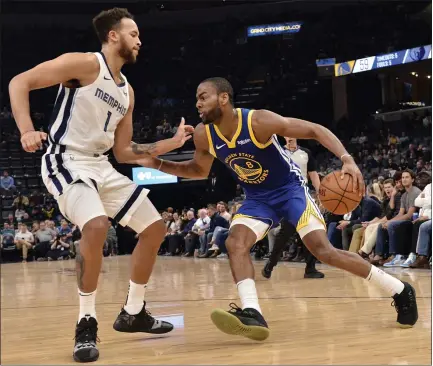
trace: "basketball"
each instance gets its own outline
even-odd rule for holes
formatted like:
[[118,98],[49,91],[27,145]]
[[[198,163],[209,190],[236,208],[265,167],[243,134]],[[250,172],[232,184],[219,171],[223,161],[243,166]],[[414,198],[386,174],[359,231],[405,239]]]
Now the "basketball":
[[345,174],[343,179],[341,179],[341,171],[333,171],[322,179],[319,191],[319,197],[322,204],[328,211],[338,215],[343,215],[352,211],[359,205],[362,198],[359,196],[359,192],[353,192],[353,179],[351,175]]

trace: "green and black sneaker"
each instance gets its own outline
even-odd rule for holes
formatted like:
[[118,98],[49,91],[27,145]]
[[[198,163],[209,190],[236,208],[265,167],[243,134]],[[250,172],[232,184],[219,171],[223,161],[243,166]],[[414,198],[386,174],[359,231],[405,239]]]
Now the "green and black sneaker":
[[211,314],[211,319],[218,329],[227,334],[243,336],[255,340],[262,341],[268,338],[270,333],[267,323],[261,314],[257,310],[250,308],[241,309],[236,304],[232,303],[230,305],[231,309],[228,311],[221,309],[214,309]]

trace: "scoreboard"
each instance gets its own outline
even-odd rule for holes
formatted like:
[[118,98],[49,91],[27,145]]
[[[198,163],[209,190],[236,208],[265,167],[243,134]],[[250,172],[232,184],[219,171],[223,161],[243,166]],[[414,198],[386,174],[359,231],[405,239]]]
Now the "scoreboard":
[[335,76],[341,76],[387,67],[416,62],[423,60],[431,59],[432,45],[426,45],[422,46],[381,55],[368,57],[336,64],[334,66],[335,72]]

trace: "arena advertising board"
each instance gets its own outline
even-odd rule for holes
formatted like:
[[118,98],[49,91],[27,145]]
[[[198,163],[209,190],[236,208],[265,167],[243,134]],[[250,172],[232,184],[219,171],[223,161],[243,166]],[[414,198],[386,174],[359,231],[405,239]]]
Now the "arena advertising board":
[[303,22],[290,22],[288,23],[283,23],[249,26],[247,29],[247,33],[248,37],[264,36],[269,35],[276,35],[290,33],[296,33],[300,31]]
[[335,64],[335,76],[341,76],[388,67],[431,59],[432,45],[426,45],[418,47],[403,50],[390,53],[353,60]]
[[135,167],[137,168],[132,168],[133,182],[139,185],[151,185],[171,183],[177,183],[178,179],[177,177],[173,175],[167,174],[158,170],[142,167]]

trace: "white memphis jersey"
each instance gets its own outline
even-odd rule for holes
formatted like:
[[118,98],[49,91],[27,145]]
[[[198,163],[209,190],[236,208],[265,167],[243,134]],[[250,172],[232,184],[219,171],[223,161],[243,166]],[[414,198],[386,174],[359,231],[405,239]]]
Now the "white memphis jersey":
[[99,61],[100,69],[98,77],[92,84],[78,88],[67,88],[61,85],[57,96],[49,129],[49,137],[50,145],[48,153],[55,153],[56,146],[62,146],[62,152],[73,152],[77,154],[81,152],[85,154],[102,154],[108,151],[114,144],[114,133],[119,122],[127,113],[129,106],[129,93],[128,84],[125,76],[121,74],[124,81],[121,85],[116,84],[103,54],[94,52]]

